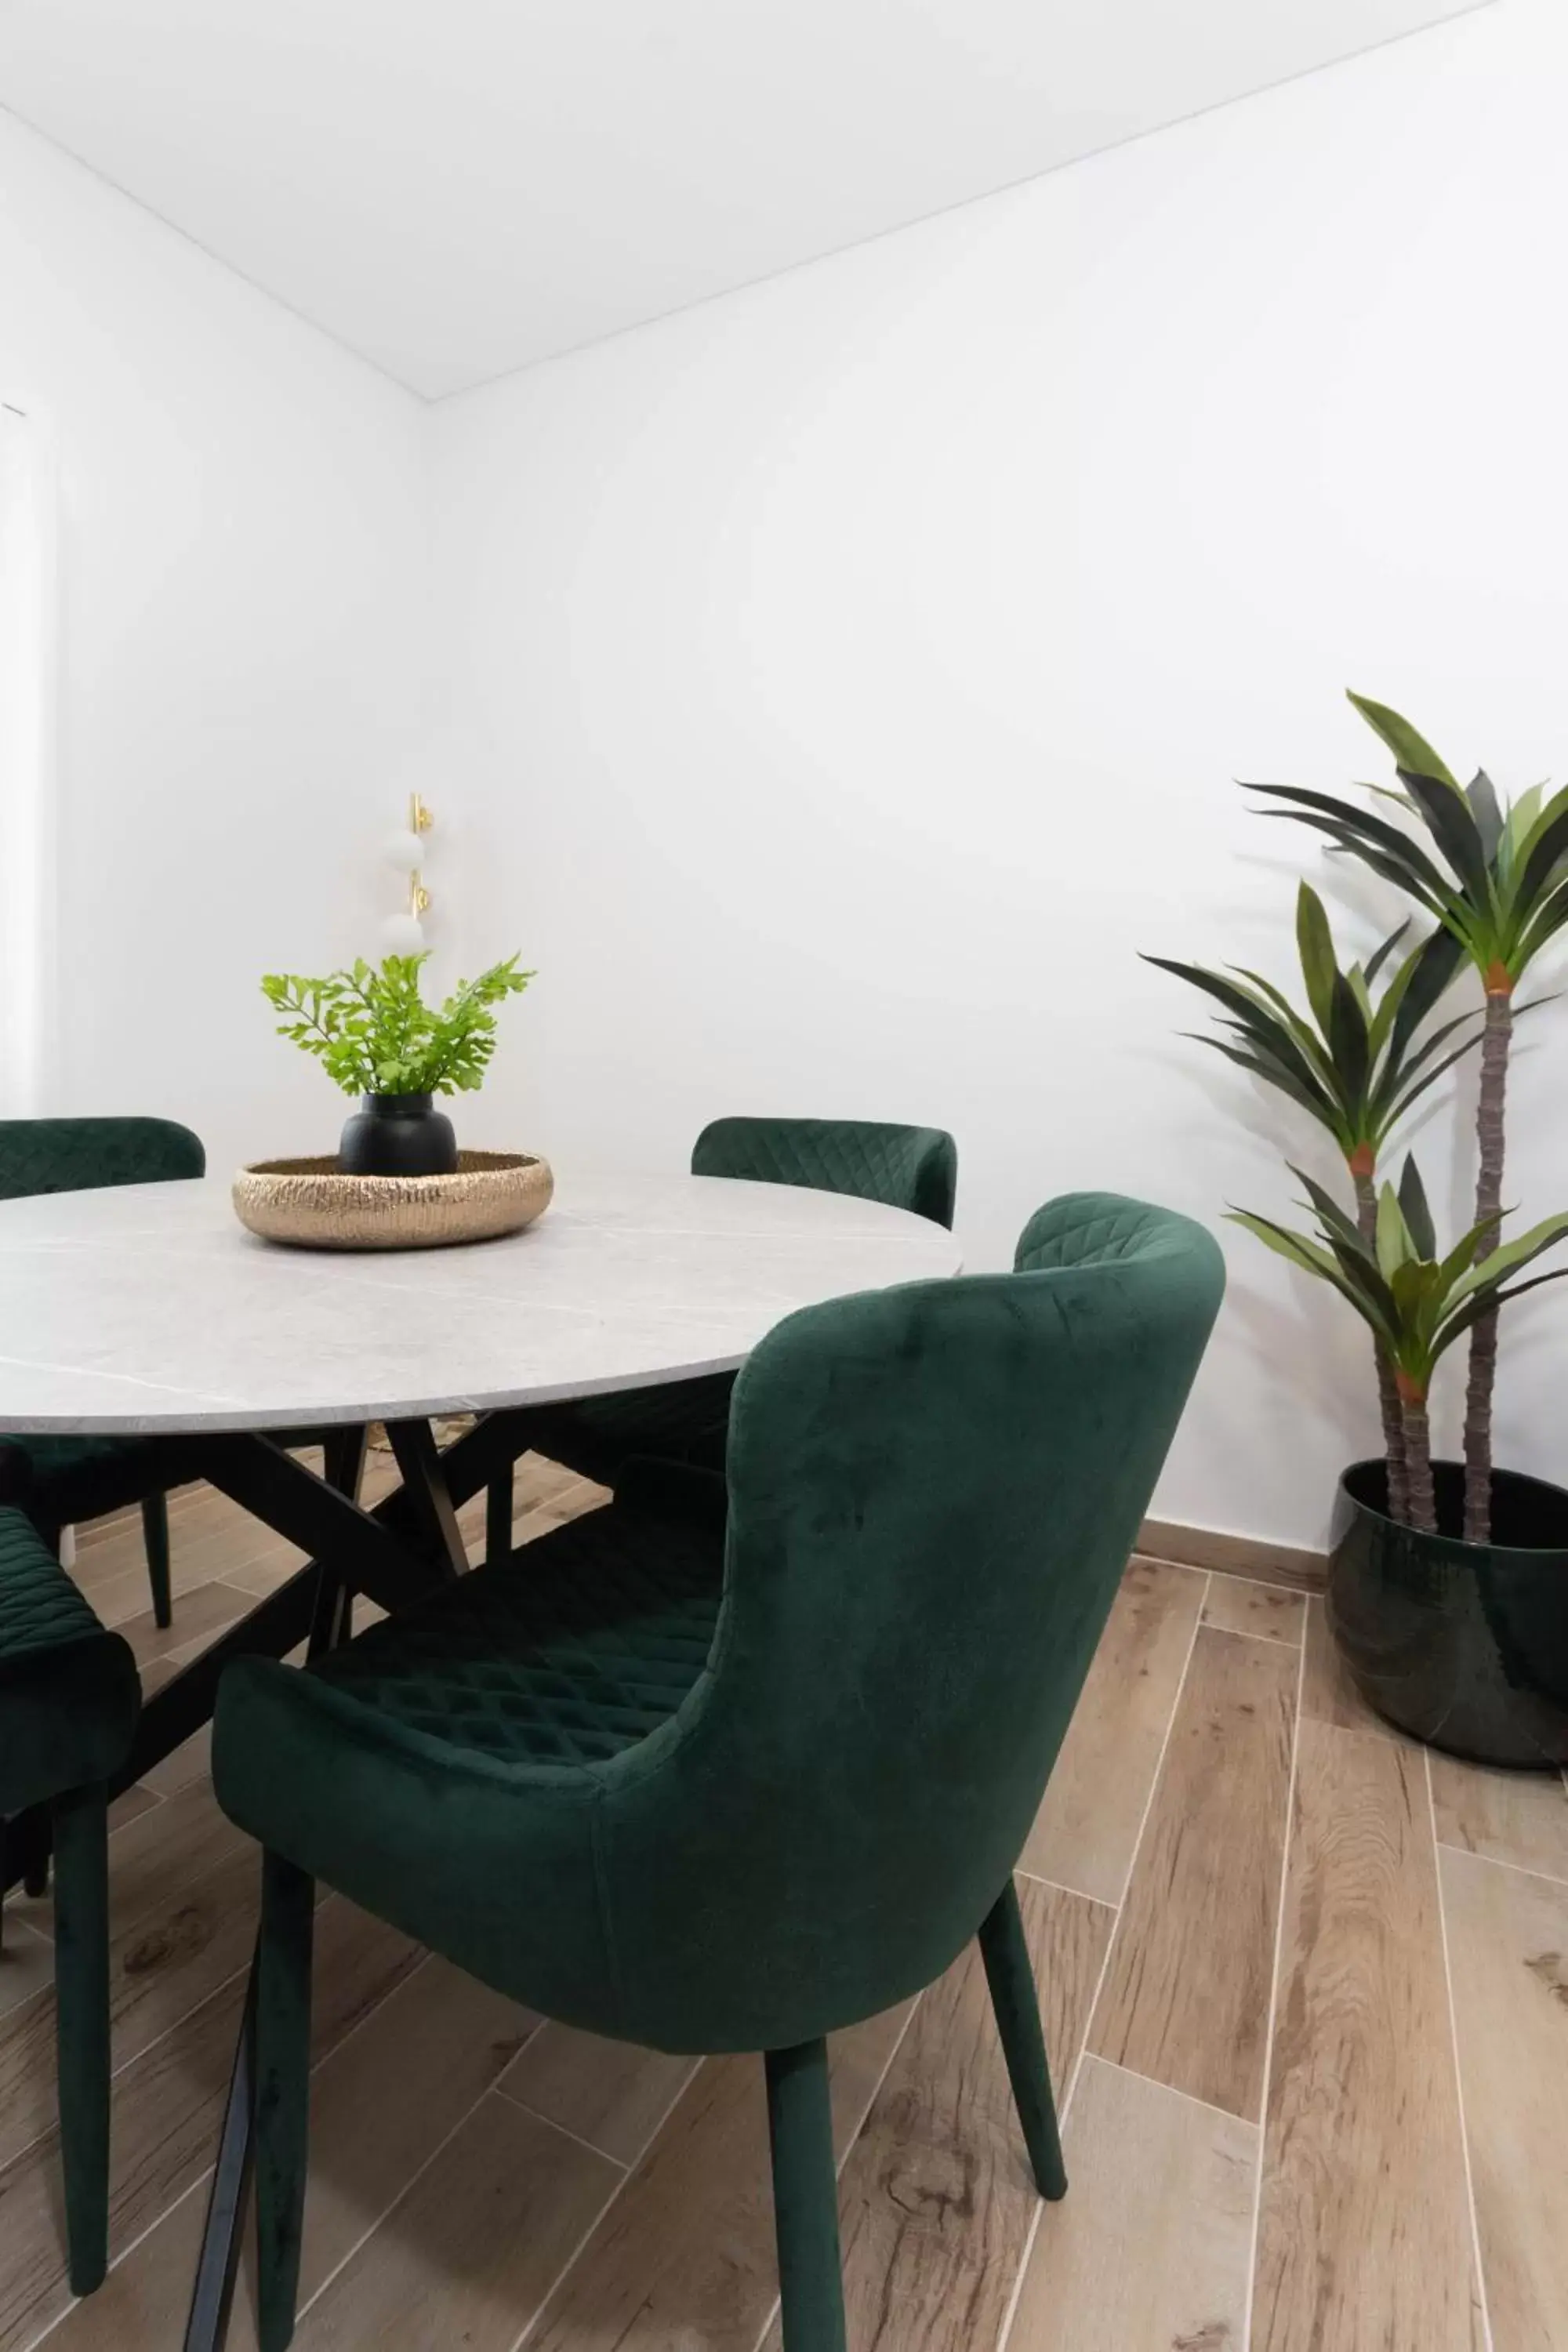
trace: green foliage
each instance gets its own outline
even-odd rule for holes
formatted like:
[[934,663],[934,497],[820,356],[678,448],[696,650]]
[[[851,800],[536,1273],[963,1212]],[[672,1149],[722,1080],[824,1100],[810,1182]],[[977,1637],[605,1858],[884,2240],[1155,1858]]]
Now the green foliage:
[[496,1044],[494,1005],[524,990],[534,973],[519,971],[516,954],[458,987],[437,1009],[423,1003],[419,973],[427,954],[388,955],[378,971],[362,958],[351,968],[315,980],[290,974],[266,975],[261,989],[276,1010],[292,1017],[279,1024],[278,1032],[319,1059],[334,1083],[349,1095],[471,1092],[480,1087]]
[[1507,992],[1542,948],[1568,921],[1568,786],[1549,796],[1536,785],[1504,808],[1484,771],[1462,789],[1430,745],[1395,711],[1352,692],[1350,700],[1393,753],[1403,792],[1376,791],[1420,825],[1425,842],[1403,825],[1328,793],[1290,786],[1255,784],[1247,788],[1285,804],[1268,813],[1310,825],[1393,884],[1443,925],[1479,971],[1489,989]]
[[[1326,912],[1317,894],[1303,881],[1298,898],[1297,939],[1307,1003],[1304,1012],[1255,972],[1232,967],[1220,971],[1152,956],[1144,959],[1205,992],[1224,1009],[1226,1037],[1201,1035],[1201,1041],[1288,1096],[1331,1134],[1347,1160],[1373,1167],[1390,1132],[1418,1098],[1477,1041],[1475,1012],[1443,1024],[1417,1046],[1415,1034],[1452,981],[1463,958],[1459,943],[1443,928],[1394,961],[1409,922],[1392,933],[1365,962],[1341,970]],[[1444,1054],[1441,1049],[1468,1024],[1473,1032]]]
[[1395,1367],[1403,1393],[1417,1401],[1426,1399],[1435,1365],[1445,1351],[1482,1317],[1513,1297],[1568,1273],[1564,1266],[1521,1283],[1510,1278],[1568,1235],[1568,1213],[1558,1213],[1477,1259],[1484,1225],[1473,1225],[1447,1255],[1438,1258],[1432,1218],[1415,1160],[1407,1157],[1398,1192],[1385,1182],[1379,1193],[1375,1237],[1370,1244],[1327,1191],[1293,1168],[1318,1223],[1316,1236],[1304,1234],[1252,1213],[1234,1211],[1228,1213],[1278,1254],[1331,1284],[1366,1322]]

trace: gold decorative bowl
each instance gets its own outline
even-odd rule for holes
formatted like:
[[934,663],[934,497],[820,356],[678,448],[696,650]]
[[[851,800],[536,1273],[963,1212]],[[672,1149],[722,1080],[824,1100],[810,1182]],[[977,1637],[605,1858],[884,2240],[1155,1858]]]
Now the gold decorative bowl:
[[347,1175],[340,1171],[334,1157],[277,1159],[245,1167],[233,1181],[233,1202],[242,1224],[263,1239],[303,1247],[336,1250],[396,1250],[447,1246],[496,1238],[523,1229],[544,1211],[552,1197],[553,1179],[548,1161],[527,1154],[462,1150],[456,1173],[421,1177]]

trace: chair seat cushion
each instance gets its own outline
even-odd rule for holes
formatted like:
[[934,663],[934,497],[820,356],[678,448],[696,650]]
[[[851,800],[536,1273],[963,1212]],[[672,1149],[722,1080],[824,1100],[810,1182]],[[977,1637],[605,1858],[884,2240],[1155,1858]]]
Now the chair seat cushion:
[[531,1424],[531,1442],[536,1450],[601,1483],[615,1486],[628,1462],[639,1456],[677,1463],[716,1473],[723,1471],[733,1373],[724,1372],[545,1406]]
[[140,1686],[132,1653],[121,1637],[105,1631],[89,1605],[20,1510],[0,1507],[0,1814],[11,1814],[86,1783],[109,1779],[128,1751],[139,1712]]
[[258,1659],[237,1659],[223,1673],[215,1723],[213,1781],[223,1810],[254,1838],[505,1993],[565,2022],[629,2039],[645,2038],[605,1920],[605,1889],[595,1825],[606,1780],[626,1771],[655,1773],[671,1717],[703,1675],[721,1601],[724,1538],[722,1482],[710,1508],[689,1512],[619,1500],[543,1536],[505,1562],[474,1570],[303,1671]]
[[177,1444],[132,1438],[0,1433],[0,1500],[26,1508],[44,1525],[60,1526],[98,1517],[193,1480],[200,1473]]
[[603,1762],[647,1736],[673,1714],[703,1669],[712,1640],[721,1585],[721,1550],[710,1525],[674,1511],[655,1514],[624,1508],[590,1515],[576,1543],[570,1528],[495,1566],[475,1570],[420,1606],[381,1622],[312,1669],[322,1680],[380,1713],[437,1741],[507,1762],[581,1765]]

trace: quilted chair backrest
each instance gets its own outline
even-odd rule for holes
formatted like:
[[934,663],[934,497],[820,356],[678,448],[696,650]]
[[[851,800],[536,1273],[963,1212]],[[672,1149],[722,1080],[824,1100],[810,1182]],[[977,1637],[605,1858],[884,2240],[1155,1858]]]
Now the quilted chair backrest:
[[1060,1246],[1038,1269],[907,1286],[838,1300],[791,1316],[763,1341],[739,1376],[730,1429],[727,1591],[707,1675],[645,1764],[643,1797],[680,1796],[685,1830],[675,1855],[630,1806],[616,1809],[615,1873],[624,1889],[646,1868],[642,1899],[615,1930],[624,1951],[644,1926],[676,1963],[643,2030],[680,2048],[684,2000],[701,2001],[711,2047],[790,2044],[878,2011],[935,1978],[975,1931],[1023,1848],[1223,1295],[1223,1261],[1212,1236],[1185,1218],[1104,1195],[1040,1213]]
[[909,1210],[951,1230],[958,1171],[954,1139],[944,1130],[887,1122],[729,1117],[711,1122],[699,1137],[691,1157],[691,1173],[794,1185],[860,1197]]
[[199,1139],[184,1126],[163,1118],[135,1117],[75,1118],[0,1120],[0,1199],[203,1176],[206,1154]]

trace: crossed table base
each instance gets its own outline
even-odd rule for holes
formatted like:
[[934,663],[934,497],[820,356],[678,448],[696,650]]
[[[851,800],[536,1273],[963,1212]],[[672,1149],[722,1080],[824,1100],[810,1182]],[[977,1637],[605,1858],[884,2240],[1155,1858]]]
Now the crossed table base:
[[[221,1670],[232,1659],[251,1654],[282,1658],[303,1643],[313,1656],[345,1637],[353,1597],[361,1594],[392,1614],[467,1570],[468,1560],[456,1516],[462,1503],[505,1472],[527,1447],[530,1412],[492,1412],[443,1452],[427,1420],[409,1420],[385,1424],[403,1484],[369,1509],[357,1500],[366,1446],[364,1426],[344,1426],[330,1436],[321,1475],[265,1435],[229,1433],[177,1440],[184,1464],[195,1454],[200,1475],[263,1524],[310,1555],[305,1564],[145,1702],[132,1754],[110,1794],[116,1795],[179,1747],[213,1717]],[[225,2339],[236,2281],[252,2158],[251,2090],[255,1961],[230,2081],[184,2341],[185,2352],[216,2352]],[[8,1878],[37,1878],[47,1854],[42,1817],[16,1822],[6,1845]]]

